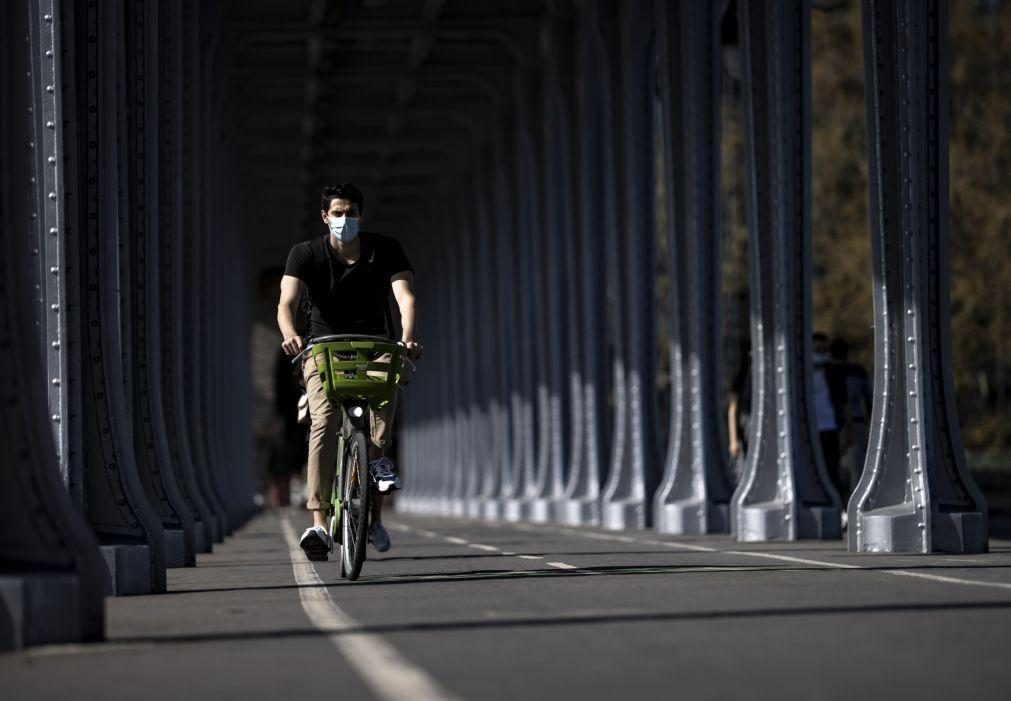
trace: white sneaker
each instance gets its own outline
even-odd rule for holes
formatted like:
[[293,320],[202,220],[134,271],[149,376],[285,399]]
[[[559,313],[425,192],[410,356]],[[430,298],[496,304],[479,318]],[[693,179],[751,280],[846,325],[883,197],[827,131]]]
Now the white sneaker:
[[393,470],[393,464],[388,458],[383,457],[369,462],[369,469],[380,493],[388,493],[388,492],[401,489],[401,482],[399,477]]
[[308,559],[312,561],[324,561],[328,560],[328,554],[331,549],[331,539],[325,528],[318,526],[313,526],[306,529],[301,538],[299,544],[305,553]]
[[391,546],[391,542],[388,533],[381,522],[373,521],[369,530],[369,541],[378,552],[385,552],[389,550]]

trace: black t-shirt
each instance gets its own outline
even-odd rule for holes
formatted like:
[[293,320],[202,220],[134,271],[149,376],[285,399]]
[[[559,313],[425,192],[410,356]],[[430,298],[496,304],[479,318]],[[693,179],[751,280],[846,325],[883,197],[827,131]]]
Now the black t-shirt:
[[397,274],[413,270],[399,242],[392,237],[368,232],[360,232],[361,253],[359,259],[351,266],[340,261],[328,240],[329,234],[295,245],[289,254],[284,275],[296,277],[305,283],[311,303],[309,335],[313,337],[344,333],[393,336],[392,320],[388,305],[391,278]]

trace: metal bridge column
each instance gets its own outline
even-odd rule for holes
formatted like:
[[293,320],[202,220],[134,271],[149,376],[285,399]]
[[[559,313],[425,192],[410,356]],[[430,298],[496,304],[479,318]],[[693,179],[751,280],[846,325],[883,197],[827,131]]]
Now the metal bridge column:
[[653,127],[655,78],[654,23],[653,10],[649,3],[630,1],[621,3],[619,19],[620,44],[619,157],[621,221],[614,233],[623,245],[618,259],[624,267],[624,310],[623,342],[619,347],[624,366],[624,396],[615,398],[625,404],[625,450],[617,454],[603,496],[602,514],[604,526],[610,528],[647,527],[651,522],[651,503],[659,472],[659,459],[657,455],[655,366],[656,350],[655,327],[655,215]]
[[810,372],[811,302],[809,4],[804,0],[739,0],[745,135],[748,153],[748,197],[753,403],[745,471],[733,499],[732,521],[735,538],[745,541],[840,537],[840,500],[827,476],[817,440]]
[[[67,153],[81,178],[74,190],[68,190],[68,260],[76,257],[80,302],[72,315],[80,326],[72,325],[67,342],[82,355],[81,372],[82,416],[71,418],[69,430],[80,431],[84,466],[83,503],[113,575],[113,590],[119,594],[165,590],[166,536],[160,516],[148,501],[138,472],[132,432],[132,412],[126,396],[119,282],[120,242],[128,233],[121,229],[118,191],[126,175],[119,173],[118,141],[118,99],[123,58],[118,20],[122,8],[117,4],[93,4],[65,10],[70,25],[64,37],[66,56],[74,58],[73,66],[67,66],[65,103],[78,105],[76,129],[63,135]],[[182,543],[176,540],[168,550],[173,551]],[[77,81],[69,77],[76,71]]]
[[491,189],[494,178],[494,162],[491,156],[491,143],[482,145],[477,174],[473,183],[473,196],[476,207],[475,254],[471,272],[473,288],[477,295],[473,331],[477,338],[474,348],[477,353],[478,362],[475,369],[479,400],[482,406],[482,426],[476,447],[478,459],[483,476],[478,497],[479,511],[475,516],[492,519],[498,519],[499,494],[503,465],[508,462],[508,411],[504,393],[500,383],[500,376],[505,370],[502,347],[504,338],[499,328],[503,314],[496,306],[496,294],[500,273],[493,252],[497,235],[495,230],[493,200]]
[[701,533],[724,532],[729,529],[729,503],[732,491],[724,451],[719,352],[720,325],[719,206],[719,103],[720,97],[719,4],[683,1],[673,5],[660,1],[656,2],[663,90],[668,196],[671,213],[668,233],[672,308],[670,348],[672,375],[671,421],[664,477],[656,497],[656,529],[668,533]]
[[[151,16],[149,3],[125,3],[118,13],[117,24],[125,19],[125,25],[117,28],[122,37],[119,43],[124,48],[125,64],[117,69],[116,78],[120,85],[117,110],[119,133],[119,172],[124,181],[120,188],[120,211],[127,228],[120,239],[122,307],[120,311],[123,361],[126,372],[126,390],[133,427],[133,444],[139,474],[149,501],[161,518],[168,544],[166,562],[169,567],[195,564],[197,540],[195,512],[184,495],[185,483],[178,479],[171,462],[161,415],[158,346],[160,341],[157,239],[158,208],[154,201],[158,190],[156,166],[157,144],[156,112],[158,83],[157,16]],[[155,126],[152,136],[147,133],[147,126]],[[156,176],[152,184],[147,181],[147,174]]]
[[[205,16],[214,13],[216,4],[187,0],[181,3],[180,32],[174,39],[180,43],[182,83],[179,90],[178,151],[181,157],[177,195],[182,206],[180,214],[182,250],[182,319],[185,336],[179,339],[183,359],[182,372],[188,433],[197,471],[203,472],[220,512],[223,534],[229,534],[242,523],[244,515],[240,501],[246,494],[237,471],[250,472],[250,439],[241,439],[236,427],[240,421],[247,424],[249,381],[244,301],[248,298],[242,244],[233,216],[224,217],[244,204],[230,199],[238,195],[233,188],[220,188],[200,167],[202,157],[212,148],[225,164],[230,156],[220,124],[203,109],[200,87],[208,74],[220,86],[229,78],[221,66],[228,49],[221,46],[223,32],[210,29],[206,51],[203,43]],[[202,142],[203,135],[213,124],[214,138]],[[209,192],[216,195],[210,206],[204,206]],[[236,347],[241,338],[242,350]]]
[[[476,156],[471,160],[473,169],[458,185],[462,201],[459,225],[463,233],[460,242],[460,291],[462,306],[461,326],[456,331],[461,344],[462,360],[461,367],[463,392],[465,403],[465,482],[463,515],[472,518],[480,518],[480,503],[478,499],[485,476],[485,458],[488,448],[485,436],[485,422],[482,408],[481,381],[478,366],[482,351],[487,346],[487,337],[479,331],[482,321],[479,310],[484,280],[477,275],[476,239],[483,235],[478,226],[478,202],[474,185],[479,176],[480,158]],[[474,154],[480,153],[480,144],[472,144]]]
[[875,327],[875,385],[871,432],[863,475],[849,503],[849,549],[856,551],[905,552],[985,552],[989,546],[986,503],[967,470],[959,431],[951,373],[948,247],[948,3],[941,0],[900,0],[889,2],[863,1],[863,27],[867,105]]
[[224,508],[211,486],[201,446],[190,429],[191,415],[187,400],[186,345],[193,340],[185,315],[184,297],[188,292],[185,269],[186,247],[183,188],[182,135],[184,27],[181,4],[176,3],[159,5],[159,62],[160,68],[158,117],[159,165],[157,197],[159,222],[158,281],[160,289],[160,338],[162,399],[168,442],[176,469],[184,474],[197,495],[205,528],[204,535],[206,546],[223,540],[227,525]]
[[528,518],[536,522],[545,522],[556,517],[557,505],[563,494],[568,457],[568,430],[570,401],[566,370],[569,340],[566,288],[570,273],[566,248],[569,243],[573,202],[568,188],[571,180],[571,146],[567,104],[571,90],[571,82],[562,78],[568,51],[564,20],[553,5],[542,29],[542,55],[541,88],[538,102],[542,110],[540,138],[540,161],[543,186],[536,211],[540,212],[533,255],[539,282],[535,305],[538,317],[536,366],[538,378],[538,467],[534,482],[528,486],[529,508]]
[[540,169],[537,163],[538,144],[536,122],[539,117],[531,107],[540,104],[536,68],[521,65],[515,68],[513,83],[513,120],[510,135],[513,154],[510,185],[502,195],[507,198],[504,206],[515,212],[505,251],[514,273],[512,292],[507,303],[516,306],[514,333],[510,339],[517,355],[513,394],[514,431],[513,435],[514,467],[512,491],[505,503],[505,519],[515,521],[529,517],[532,491],[538,472],[544,464],[540,450],[544,436],[539,420],[544,412],[544,401],[539,383],[542,343],[540,317],[541,311],[541,282],[536,260],[544,233],[537,215],[542,204],[538,197],[540,191]]
[[600,487],[607,454],[607,426],[606,403],[608,379],[605,286],[607,268],[605,256],[605,233],[618,231],[615,194],[608,182],[608,173],[613,172],[609,122],[611,105],[606,46],[600,28],[599,5],[589,4],[575,7],[575,130],[577,143],[573,238],[573,254],[579,257],[570,311],[577,321],[573,347],[578,359],[573,367],[578,367],[579,400],[573,402],[573,438],[564,505],[560,520],[573,525],[600,523]]
[[0,579],[0,650],[40,644],[104,638],[104,594],[111,589],[95,536],[61,480],[60,461],[67,459],[67,380],[66,307],[68,300],[64,238],[67,222],[66,193],[74,175],[66,166],[64,136],[71,115],[65,114],[64,73],[75,64],[61,59],[66,21],[56,1],[5,3],[0,9],[0,159],[9,182],[24,186],[0,190],[0,441],[7,452],[0,465],[0,561],[5,565]]
[[446,492],[448,499],[446,515],[461,517],[465,512],[465,488],[471,466],[468,453],[468,400],[464,386],[467,360],[463,347],[464,337],[468,328],[464,319],[464,302],[463,269],[467,261],[462,255],[463,240],[470,234],[466,221],[466,209],[461,188],[457,185],[449,197],[450,209],[445,215],[442,228],[445,256],[443,287],[445,291],[442,319],[447,368],[444,378],[448,400],[444,421],[447,431],[446,453],[450,468],[450,483]]
[[525,222],[522,204],[516,194],[516,183],[519,178],[519,158],[514,142],[514,122],[503,120],[494,138],[496,167],[493,191],[496,226],[496,259],[498,275],[498,311],[501,315],[503,330],[500,344],[504,357],[500,381],[509,401],[509,462],[503,469],[500,510],[500,517],[511,520],[521,519],[520,500],[523,491],[525,466],[533,462],[532,410],[524,381],[525,375],[525,344],[530,341],[522,333],[524,315],[523,304],[530,290],[518,273],[523,266],[519,265],[515,253],[517,245],[525,247]]

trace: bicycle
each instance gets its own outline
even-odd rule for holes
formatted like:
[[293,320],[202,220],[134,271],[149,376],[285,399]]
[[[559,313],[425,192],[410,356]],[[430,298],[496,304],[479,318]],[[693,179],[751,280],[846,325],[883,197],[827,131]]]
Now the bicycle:
[[340,535],[340,576],[352,581],[358,578],[365,560],[374,485],[368,470],[368,450],[369,408],[382,409],[394,398],[407,360],[405,344],[377,336],[338,334],[314,338],[292,361],[293,365],[308,353],[313,357],[328,400],[341,408],[342,424],[338,439],[337,461],[328,512],[329,533],[332,553]]

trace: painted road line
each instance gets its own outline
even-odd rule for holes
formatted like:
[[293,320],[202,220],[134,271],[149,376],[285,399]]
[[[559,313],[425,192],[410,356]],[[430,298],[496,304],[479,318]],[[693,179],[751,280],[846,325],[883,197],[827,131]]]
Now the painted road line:
[[777,560],[794,563],[812,565],[837,569],[866,569],[858,565],[839,563],[834,563],[790,556],[752,551],[722,551],[723,554],[743,556],[757,557]]
[[991,582],[953,577],[945,575],[936,575],[919,572],[913,572],[905,570],[878,570],[885,573],[900,576],[904,576],[929,580],[933,581],[971,586],[994,588],[1006,590],[1011,590],[1011,583],[1003,582]]
[[580,568],[566,563],[560,562],[547,562],[546,564],[549,566],[564,570],[575,570]]
[[468,541],[457,537],[450,536],[443,539],[450,543],[460,545],[469,545]]
[[328,638],[377,697],[389,701],[405,699],[432,701],[458,701],[458,697],[447,690],[426,672],[409,661],[378,635],[362,632],[362,625],[338,607],[310,561],[306,560],[288,516],[282,516],[279,521],[289,548],[289,555],[303,610],[316,628],[325,633],[329,633]]
[[469,543],[468,547],[490,552],[499,552],[498,548],[493,546],[475,543]]
[[542,556],[528,555],[517,555],[518,558],[522,559],[533,560],[542,559]]
[[[530,531],[553,532],[557,534],[569,534],[591,539],[634,543],[644,545],[664,546],[679,549],[776,560],[798,564],[812,565],[832,569],[860,570],[892,575],[909,577],[942,583],[1006,590],[1011,590],[1011,582],[993,582],[917,572],[900,569],[885,569],[851,564],[817,560],[756,551],[726,550],[692,544],[649,539],[640,539],[569,528],[557,528],[545,527],[537,529],[524,523],[525,527],[519,530]],[[507,524],[513,527],[517,524]]]

